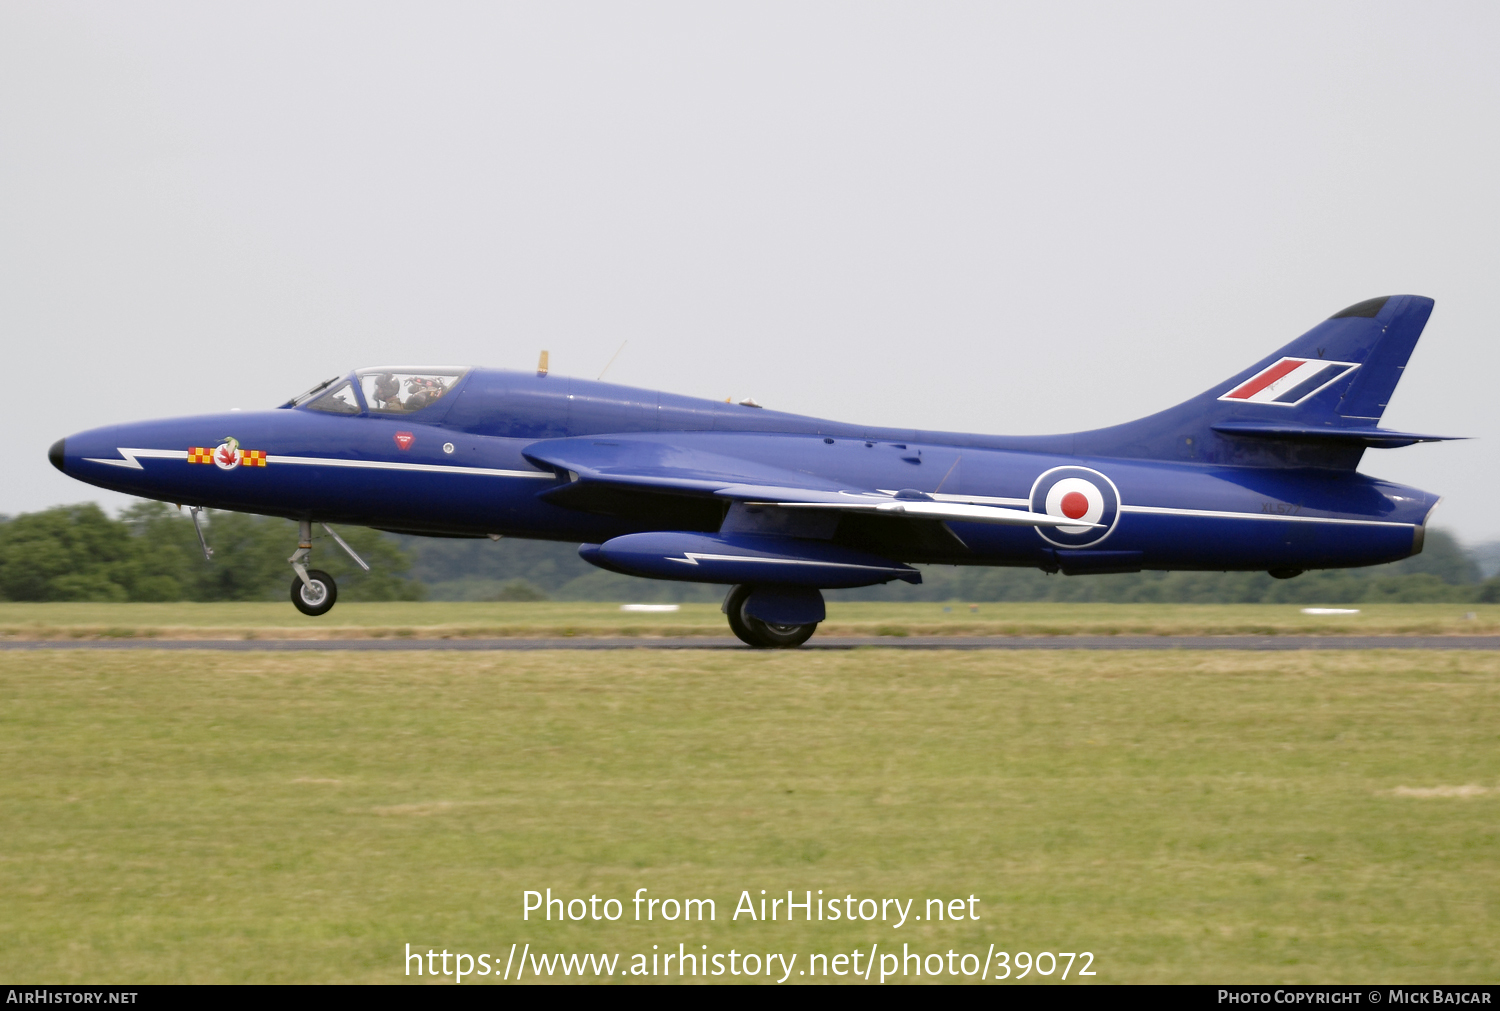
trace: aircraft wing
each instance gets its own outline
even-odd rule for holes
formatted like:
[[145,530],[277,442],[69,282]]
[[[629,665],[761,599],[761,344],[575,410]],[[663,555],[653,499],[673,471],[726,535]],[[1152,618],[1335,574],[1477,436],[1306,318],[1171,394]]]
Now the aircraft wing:
[[1078,526],[1080,521],[1020,509],[968,502],[938,501],[924,494],[852,487],[815,475],[671,443],[644,440],[583,438],[550,440],[529,445],[523,455],[534,464],[569,478],[569,483],[544,492],[542,497],[559,505],[612,515],[630,515],[659,506],[661,496],[692,497],[716,506],[721,515],[724,500],[763,508],[860,513],[895,519],[972,522],[1024,526]]

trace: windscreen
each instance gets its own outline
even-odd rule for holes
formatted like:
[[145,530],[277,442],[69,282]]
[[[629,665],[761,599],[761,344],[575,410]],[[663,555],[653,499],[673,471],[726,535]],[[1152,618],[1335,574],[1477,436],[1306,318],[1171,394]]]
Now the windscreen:
[[361,410],[351,383],[346,381],[306,405],[312,410],[343,414],[358,414]]
[[340,380],[341,376],[336,376],[319,383],[289,400],[281,406],[288,408],[300,405]]
[[386,414],[402,414],[415,412],[434,404],[449,393],[465,372],[462,368],[433,367],[393,368],[360,369],[358,375],[367,405],[372,412]]

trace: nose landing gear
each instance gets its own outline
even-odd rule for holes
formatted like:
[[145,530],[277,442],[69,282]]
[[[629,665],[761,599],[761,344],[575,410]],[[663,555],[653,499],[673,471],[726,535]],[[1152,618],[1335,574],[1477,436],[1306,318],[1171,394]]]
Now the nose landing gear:
[[[302,613],[311,616],[319,616],[331,610],[337,599],[337,587],[333,578],[324,570],[308,569],[304,564],[312,549],[311,520],[302,520],[299,524],[299,547],[288,560],[296,573],[290,589],[292,603]],[[341,546],[362,569],[369,572],[369,565],[335,532],[325,524],[321,524],[326,532]]]

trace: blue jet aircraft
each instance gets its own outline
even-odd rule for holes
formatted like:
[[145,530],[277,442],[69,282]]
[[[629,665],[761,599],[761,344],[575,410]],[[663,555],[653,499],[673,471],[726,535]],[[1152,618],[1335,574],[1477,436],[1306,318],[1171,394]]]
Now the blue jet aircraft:
[[1357,473],[1363,451],[1444,439],[1379,428],[1378,423],[1432,309],[1432,299],[1411,295],[1376,298],[1347,308],[1232,378],[1180,405],[1127,424],[1068,435],[1010,437],[868,427],[547,374],[545,359],[535,374],[468,367],[370,367],[325,381],[276,409],[109,426],[66,437],[48,455],[65,474],[103,488],[199,509],[237,510],[298,520],[301,540],[291,559],[293,604],[309,616],[328,612],[338,591],[327,573],[307,567],[313,523],[343,524],[443,537],[519,537],[581,542],[580,555],[598,567],[635,576],[730,585],[723,607],[734,634],[753,647],[793,647],[806,641],[826,615],[821,590],[922,579],[912,563],[1023,566],[1071,575],[1159,570],[1263,570],[1285,579],[1309,569],[1367,566],[1418,554],[1436,495]]

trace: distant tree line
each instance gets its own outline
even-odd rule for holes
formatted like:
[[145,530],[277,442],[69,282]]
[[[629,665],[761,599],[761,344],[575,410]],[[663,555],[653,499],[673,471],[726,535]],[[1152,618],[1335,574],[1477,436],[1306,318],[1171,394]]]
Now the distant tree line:
[[[286,520],[226,512],[205,513],[205,533],[215,556],[205,562],[188,514],[161,503],[140,502],[112,519],[94,504],[65,506],[0,520],[0,599],[15,601],[206,601],[283,599],[293,578],[287,559],[296,546],[296,524]],[[1310,572],[1291,580],[1277,580],[1264,573],[1172,572],[1073,577],[1009,568],[923,566],[923,584],[902,583],[829,593],[830,599],[940,601],[1202,602],[1219,603],[1500,602],[1500,576],[1484,580],[1479,562],[1483,550],[1468,552],[1449,532],[1430,530],[1422,554],[1396,563],[1359,569]],[[335,576],[343,600],[519,600],[718,601],[724,587],[633,578],[596,569],[578,557],[575,544],[543,541],[427,538],[392,535],[357,527],[338,531],[372,567],[363,572],[316,526],[313,565]]]
[[[287,520],[227,512],[206,513],[204,530],[215,555],[206,562],[188,514],[158,502],[141,502],[110,519],[95,503],[64,506],[0,521],[0,598],[13,601],[215,601],[287,598],[293,574],[287,560],[297,546],[297,525]],[[342,600],[419,599],[424,588],[406,575],[411,560],[390,537],[373,530],[350,528],[339,532],[372,567],[365,574],[329,537],[315,537],[314,565],[337,579]]]

